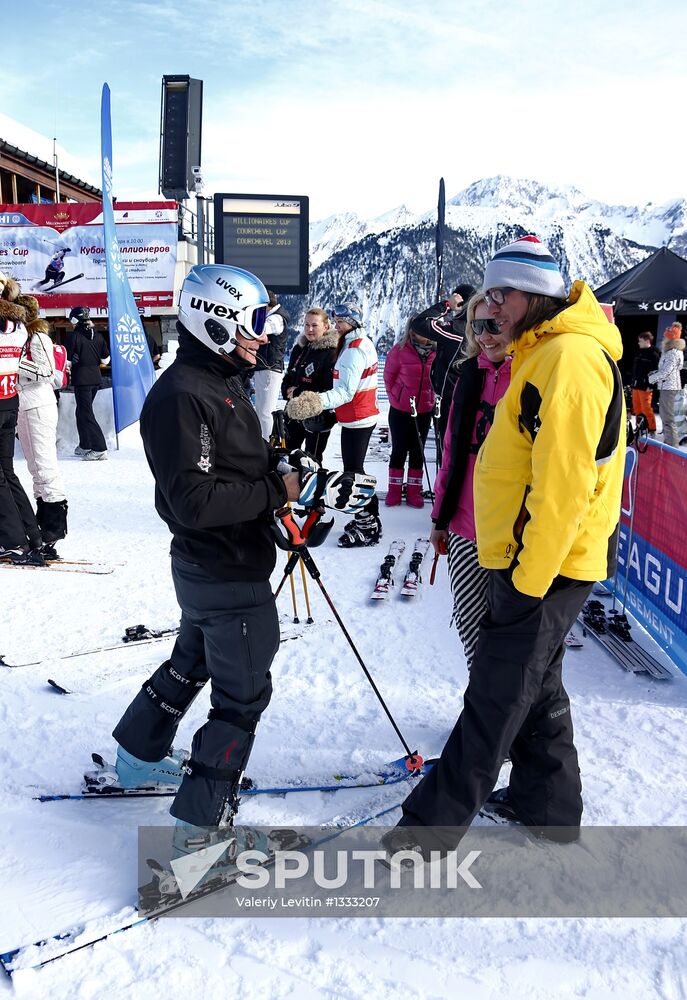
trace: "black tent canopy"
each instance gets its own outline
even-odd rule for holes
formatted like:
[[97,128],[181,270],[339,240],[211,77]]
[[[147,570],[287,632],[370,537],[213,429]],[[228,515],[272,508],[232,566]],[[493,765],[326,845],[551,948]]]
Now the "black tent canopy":
[[598,302],[613,304],[614,316],[648,315],[658,317],[660,327],[665,325],[660,322],[661,316],[672,321],[677,314],[687,313],[687,261],[664,246],[632,268],[610,280],[594,291]]

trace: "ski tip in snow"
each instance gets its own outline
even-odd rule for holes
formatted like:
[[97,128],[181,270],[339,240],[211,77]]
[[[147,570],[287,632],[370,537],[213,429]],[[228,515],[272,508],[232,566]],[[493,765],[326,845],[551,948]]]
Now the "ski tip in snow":
[[69,690],[58,684],[54,679],[48,678],[47,681],[48,684],[52,690],[61,695],[67,695],[71,693]]

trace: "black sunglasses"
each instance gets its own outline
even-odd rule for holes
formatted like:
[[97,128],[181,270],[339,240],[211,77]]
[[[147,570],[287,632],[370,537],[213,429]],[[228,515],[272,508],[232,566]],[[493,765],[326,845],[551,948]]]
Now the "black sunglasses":
[[484,319],[472,319],[471,326],[474,336],[478,338],[482,336],[484,333],[488,333],[492,335],[499,335],[500,331],[498,324],[493,318],[488,318]]

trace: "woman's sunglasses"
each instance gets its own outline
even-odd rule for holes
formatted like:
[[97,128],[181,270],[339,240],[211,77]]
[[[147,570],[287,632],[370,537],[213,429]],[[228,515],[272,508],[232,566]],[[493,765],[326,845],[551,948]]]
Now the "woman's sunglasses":
[[472,319],[471,326],[474,336],[478,338],[487,333],[493,336],[498,336],[500,332],[497,322],[492,318],[488,318],[484,319]]

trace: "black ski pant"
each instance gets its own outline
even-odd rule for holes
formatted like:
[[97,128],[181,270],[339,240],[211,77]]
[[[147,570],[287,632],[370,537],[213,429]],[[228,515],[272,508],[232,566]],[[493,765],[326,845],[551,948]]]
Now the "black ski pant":
[[41,535],[31,503],[14,470],[15,433],[18,409],[0,410],[0,546],[7,548],[23,547],[27,544],[32,548],[39,548],[42,543]]
[[172,556],[172,575],[178,601],[182,611],[180,631],[171,655],[144,684],[112,733],[125,750],[144,761],[158,761],[170,751],[180,722],[200,689],[210,680],[211,709],[205,722],[193,737],[190,762],[170,811],[174,817],[197,826],[216,826],[233,815],[240,779],[250,754],[257,724],[272,695],[270,667],[279,646],[279,624],[274,597],[269,582],[244,583],[218,580],[201,567]]
[[306,431],[301,421],[286,420],[286,445],[289,450],[297,449],[303,445],[305,450],[319,462],[322,462],[323,455],[330,436],[330,431],[314,432]]
[[[364,465],[365,458],[375,425],[370,427],[354,428],[341,427],[341,451],[343,468],[345,472],[365,474]],[[379,501],[375,492],[371,500],[357,516],[363,516],[368,513],[378,516],[379,510]]]
[[99,389],[97,385],[74,386],[76,413],[76,421],[79,438],[79,446],[84,449],[103,453],[107,448],[104,436],[93,411],[93,405],[95,397]]
[[341,452],[343,468],[345,472],[364,474],[364,461],[375,424],[374,426],[357,428],[341,427]]
[[423,466],[424,447],[431,422],[432,416],[430,412],[419,414],[415,417],[390,405],[388,417],[392,448],[389,463],[391,469],[404,469],[406,460],[409,456],[409,469],[421,470]]
[[566,637],[593,585],[558,576],[543,599],[520,594],[511,583],[509,571],[490,571],[488,585],[488,610],[481,624],[462,712],[436,765],[404,801],[401,826],[467,827],[493,789],[505,758],[510,754],[512,765],[509,789],[511,803],[519,819],[528,826],[572,828],[552,835],[565,839],[575,839],[582,815],[581,785],[569,701],[560,676]]

